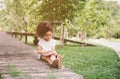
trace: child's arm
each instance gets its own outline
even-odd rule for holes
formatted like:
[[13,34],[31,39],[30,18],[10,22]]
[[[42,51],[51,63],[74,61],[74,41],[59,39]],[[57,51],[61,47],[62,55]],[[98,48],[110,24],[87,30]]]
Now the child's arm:
[[49,51],[45,52],[42,52],[42,47],[40,46],[38,46],[38,54],[49,54]]
[[54,55],[58,55],[57,54],[55,50],[55,46],[53,46],[52,48],[52,52]]

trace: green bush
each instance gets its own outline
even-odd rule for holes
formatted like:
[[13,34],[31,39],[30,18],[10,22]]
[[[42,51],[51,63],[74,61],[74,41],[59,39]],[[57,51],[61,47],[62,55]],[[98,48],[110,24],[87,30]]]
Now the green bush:
[[99,33],[92,37],[99,39],[102,38],[104,38],[106,37],[106,34],[103,32]]

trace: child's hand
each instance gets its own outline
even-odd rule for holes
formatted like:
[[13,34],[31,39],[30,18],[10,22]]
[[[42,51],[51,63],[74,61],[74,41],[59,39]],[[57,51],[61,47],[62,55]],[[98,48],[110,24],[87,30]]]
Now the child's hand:
[[52,55],[57,55],[56,51],[51,51],[52,53]]
[[58,54],[54,51],[50,51],[52,50],[48,51],[45,53],[44,54],[56,55]]
[[52,55],[56,56],[58,54],[56,53],[52,53]]
[[52,53],[52,51],[47,51],[48,53]]
[[46,54],[52,54],[52,51],[46,51],[45,55]]
[[46,52],[49,54],[54,54],[54,51],[50,51],[52,50]]

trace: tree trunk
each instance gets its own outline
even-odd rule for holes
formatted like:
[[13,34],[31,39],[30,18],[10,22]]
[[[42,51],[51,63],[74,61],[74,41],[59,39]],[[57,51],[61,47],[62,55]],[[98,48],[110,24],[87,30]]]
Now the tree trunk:
[[61,29],[60,38],[60,47],[63,47],[64,45],[64,29],[63,25],[61,25]]

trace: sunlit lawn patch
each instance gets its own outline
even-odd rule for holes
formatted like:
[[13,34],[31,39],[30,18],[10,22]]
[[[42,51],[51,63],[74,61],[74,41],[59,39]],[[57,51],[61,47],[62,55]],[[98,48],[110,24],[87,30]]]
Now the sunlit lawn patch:
[[57,49],[58,53],[62,55],[63,57],[63,64],[67,67],[74,71],[75,72],[79,74],[82,74],[85,78],[86,79],[119,79],[120,77],[120,61],[118,57],[114,51],[108,48],[104,47],[88,47],[72,46],[65,46],[62,48],[57,47]]

